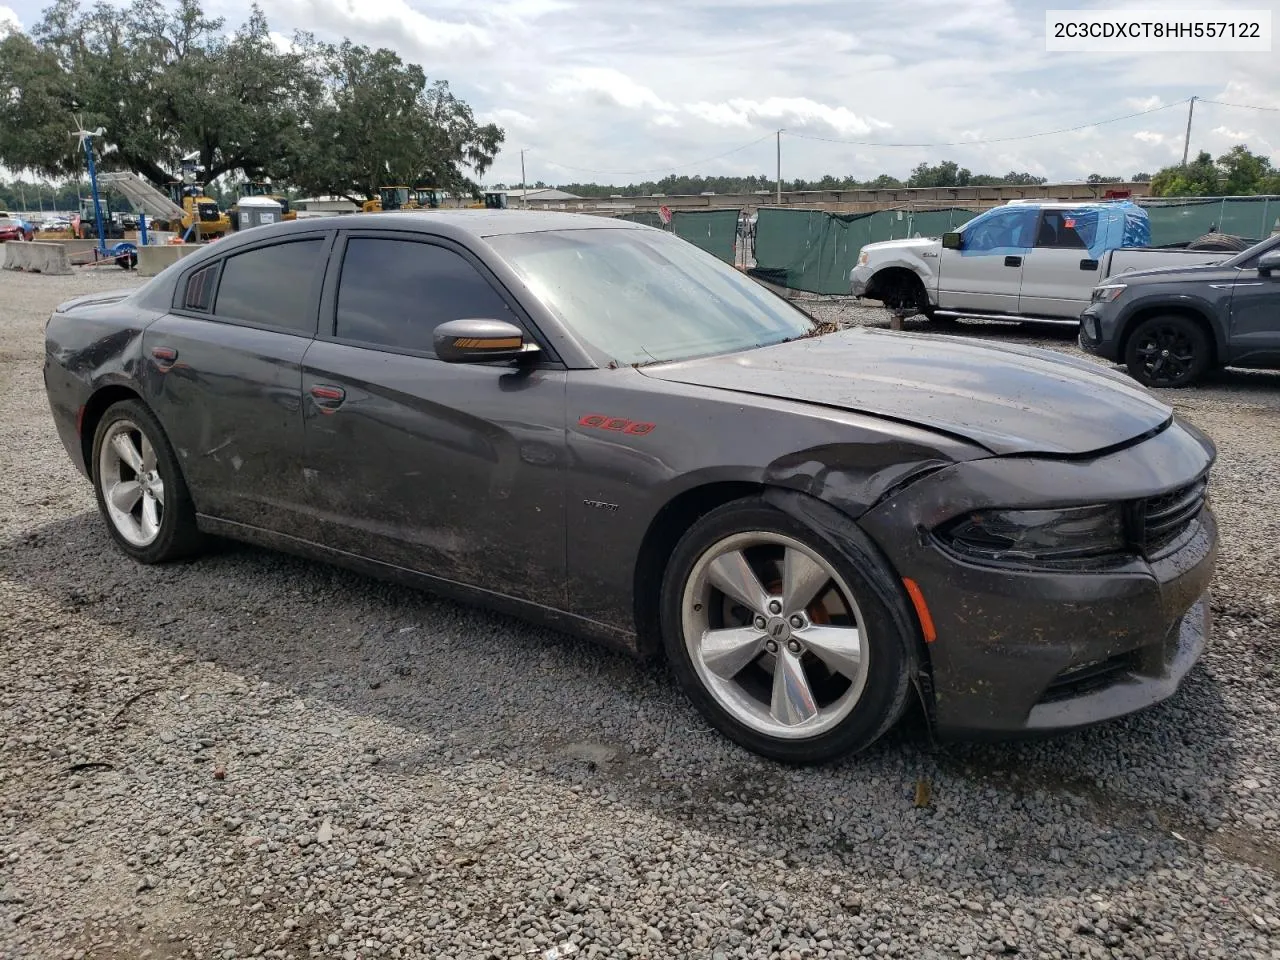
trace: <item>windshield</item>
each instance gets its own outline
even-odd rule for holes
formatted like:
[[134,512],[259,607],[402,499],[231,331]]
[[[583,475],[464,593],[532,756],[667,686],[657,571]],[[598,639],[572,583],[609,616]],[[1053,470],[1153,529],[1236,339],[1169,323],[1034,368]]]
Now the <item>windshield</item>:
[[514,269],[544,305],[578,336],[620,364],[630,365],[679,360],[758,347],[815,333],[819,328],[813,320],[742,273],[686,241],[655,230],[603,228],[504,235],[488,238],[488,242]]

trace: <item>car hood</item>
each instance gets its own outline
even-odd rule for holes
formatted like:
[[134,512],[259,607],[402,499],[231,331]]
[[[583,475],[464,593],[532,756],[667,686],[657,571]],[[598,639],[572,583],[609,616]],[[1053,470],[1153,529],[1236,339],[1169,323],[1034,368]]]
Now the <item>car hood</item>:
[[939,238],[918,237],[868,243],[860,249],[873,253],[879,251],[891,251],[912,250],[921,251],[930,249],[937,246],[940,242]]
[[1188,266],[1171,266],[1121,272],[1107,278],[1106,283],[1124,283],[1145,282],[1150,283],[1209,280],[1234,280],[1240,272],[1239,268],[1224,267],[1219,263]]
[[909,334],[860,328],[733,354],[639,368],[646,376],[667,381],[828,406],[918,425],[978,443],[994,453],[1078,456],[1121,447],[1170,424],[1173,410],[1134,381],[1092,362],[1034,348],[978,343],[964,338]]

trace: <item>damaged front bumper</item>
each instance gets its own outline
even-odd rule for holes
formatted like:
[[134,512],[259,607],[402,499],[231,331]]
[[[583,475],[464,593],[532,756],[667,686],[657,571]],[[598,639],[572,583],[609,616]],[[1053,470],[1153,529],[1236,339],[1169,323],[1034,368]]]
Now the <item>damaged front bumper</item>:
[[990,506],[1026,507],[1139,500],[1202,476],[1214,459],[1210,441],[1177,423],[1158,435],[1129,448],[1087,461],[999,457],[956,465],[918,482],[861,517],[860,525],[881,545],[901,575],[915,579],[927,604],[937,638],[927,645],[931,718],[942,737],[1016,736],[1062,731],[1094,724],[1145,709],[1171,696],[1201,654],[1211,629],[1208,592],[1217,556],[1218,524],[1206,503],[1166,554],[1149,557],[1138,553],[1089,570],[983,565],[955,554],[929,533],[950,514]]

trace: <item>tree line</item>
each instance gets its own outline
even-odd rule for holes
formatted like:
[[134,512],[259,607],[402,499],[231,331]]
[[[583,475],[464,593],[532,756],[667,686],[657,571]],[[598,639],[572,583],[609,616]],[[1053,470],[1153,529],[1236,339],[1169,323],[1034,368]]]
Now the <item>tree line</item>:
[[[936,164],[919,163],[904,180],[889,174],[882,174],[872,179],[827,174],[817,180],[783,179],[782,188],[788,191],[820,190],[825,191],[864,189],[894,189],[908,187],[932,187],[936,188],[1044,184],[1048,179],[1030,173],[1011,171],[1003,175],[975,174],[950,159]],[[660,180],[634,183],[623,186],[576,182],[556,184],[556,188],[587,198],[606,198],[612,196],[647,196],[652,194],[685,195],[706,193],[729,194],[772,193],[777,189],[777,179],[761,174],[753,177],[671,175]],[[1098,184],[1120,182],[1126,178],[1096,174],[1089,175],[1088,182]],[[1151,180],[1151,174],[1139,173],[1130,179],[1137,181]],[[530,188],[545,188],[553,185],[539,181]],[[507,184],[499,184],[498,189],[506,188]]]
[[162,187],[173,181],[183,157],[197,155],[207,182],[225,174],[288,184],[308,194],[330,194],[361,200],[376,196],[380,186],[402,184],[474,193],[505,139],[501,127],[477,122],[471,107],[452,93],[446,80],[429,80],[421,66],[405,62],[392,51],[345,42],[321,43],[310,33],[298,32],[287,50],[274,44],[265,15],[255,4],[247,20],[228,38],[223,19],[207,16],[199,0],[134,0],[125,8],[102,0],[86,7],[77,0],[56,0],[29,33],[13,31],[0,38],[0,162],[1,165],[58,180],[85,176],[85,160],[71,131],[76,120],[87,129],[105,128],[98,165],[105,170],[132,170]]

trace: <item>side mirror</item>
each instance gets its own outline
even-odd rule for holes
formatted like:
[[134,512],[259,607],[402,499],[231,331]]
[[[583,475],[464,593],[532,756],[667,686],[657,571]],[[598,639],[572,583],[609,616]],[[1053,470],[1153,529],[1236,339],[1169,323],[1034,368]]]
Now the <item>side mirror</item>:
[[962,234],[959,232],[947,232],[942,235],[942,247],[946,249],[962,250],[963,246]]
[[436,327],[433,334],[433,347],[438,358],[447,362],[460,363],[477,363],[512,360],[537,355],[539,347],[535,344],[525,342],[523,331],[512,323],[493,319],[467,319],[449,321]]
[[1273,271],[1280,271],[1280,249],[1274,249],[1267,252],[1260,257],[1257,262],[1257,270],[1260,275],[1265,275],[1269,276]]

